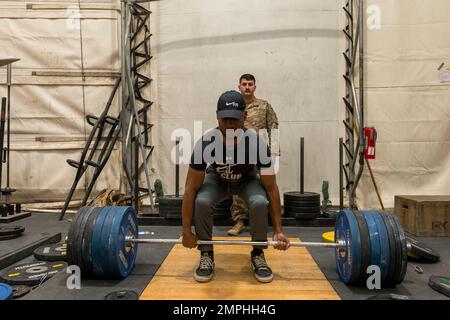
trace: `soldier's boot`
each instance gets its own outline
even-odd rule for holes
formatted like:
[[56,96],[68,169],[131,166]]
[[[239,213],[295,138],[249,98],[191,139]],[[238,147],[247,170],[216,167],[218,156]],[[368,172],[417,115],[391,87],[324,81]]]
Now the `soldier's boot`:
[[246,228],[245,227],[244,220],[240,219],[238,220],[237,220],[235,225],[230,229],[227,231],[228,235],[234,236],[238,236],[240,233],[244,232]]

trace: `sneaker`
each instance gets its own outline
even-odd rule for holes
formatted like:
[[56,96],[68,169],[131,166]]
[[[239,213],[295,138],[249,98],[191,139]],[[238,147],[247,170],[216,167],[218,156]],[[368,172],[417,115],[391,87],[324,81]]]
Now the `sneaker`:
[[260,282],[264,283],[268,283],[272,281],[273,280],[273,276],[272,271],[265,261],[264,253],[260,253],[262,254],[256,255],[251,257],[251,266],[254,273],[255,278]]
[[195,270],[194,275],[194,279],[199,282],[207,282],[211,280],[213,278],[214,274],[214,266],[213,253],[209,252],[202,252],[200,258],[200,262],[198,268]]
[[243,220],[238,220],[234,226],[230,229],[229,229],[227,233],[232,236],[237,236],[241,233],[245,231],[245,227],[244,222]]

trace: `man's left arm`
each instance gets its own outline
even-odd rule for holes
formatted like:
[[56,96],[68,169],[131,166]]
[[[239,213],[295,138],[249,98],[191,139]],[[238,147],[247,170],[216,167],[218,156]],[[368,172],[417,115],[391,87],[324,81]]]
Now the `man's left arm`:
[[272,129],[278,129],[279,124],[277,116],[270,103],[267,103],[266,118],[266,126],[268,134],[269,144],[270,149],[271,148],[272,152],[278,154],[280,150],[274,150],[278,148],[271,143],[273,143],[272,138]]
[[261,174],[260,179],[262,185],[266,191],[268,196],[269,204],[269,209],[274,229],[273,241],[278,241],[278,244],[273,248],[281,250],[287,250],[289,246],[289,240],[284,234],[282,230],[281,217],[281,204],[279,191],[278,186],[276,182],[276,176],[273,174],[269,175]]

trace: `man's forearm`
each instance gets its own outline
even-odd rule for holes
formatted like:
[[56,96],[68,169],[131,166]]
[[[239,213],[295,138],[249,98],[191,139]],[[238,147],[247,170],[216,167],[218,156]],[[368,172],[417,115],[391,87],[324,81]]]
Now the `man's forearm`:
[[278,190],[276,190],[268,192],[268,196],[269,200],[270,210],[269,210],[271,217],[274,229],[274,232],[278,233],[282,232],[281,215],[281,204]]
[[183,199],[182,210],[182,220],[183,232],[187,231],[191,231],[191,226],[192,218],[194,210],[195,202],[195,193],[191,192],[185,192]]

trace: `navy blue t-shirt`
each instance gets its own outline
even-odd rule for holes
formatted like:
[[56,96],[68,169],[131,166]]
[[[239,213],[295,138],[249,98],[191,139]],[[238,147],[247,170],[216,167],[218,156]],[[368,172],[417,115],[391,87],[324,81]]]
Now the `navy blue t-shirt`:
[[271,165],[271,153],[265,139],[253,130],[245,128],[240,130],[241,134],[236,144],[231,144],[228,147],[224,142],[225,138],[221,134],[219,129],[215,128],[205,133],[202,137],[196,144],[190,160],[190,167],[199,171],[204,171],[206,170],[214,172],[219,179],[224,182],[233,183],[241,181],[251,176],[256,175],[258,170],[262,168],[269,168]]

